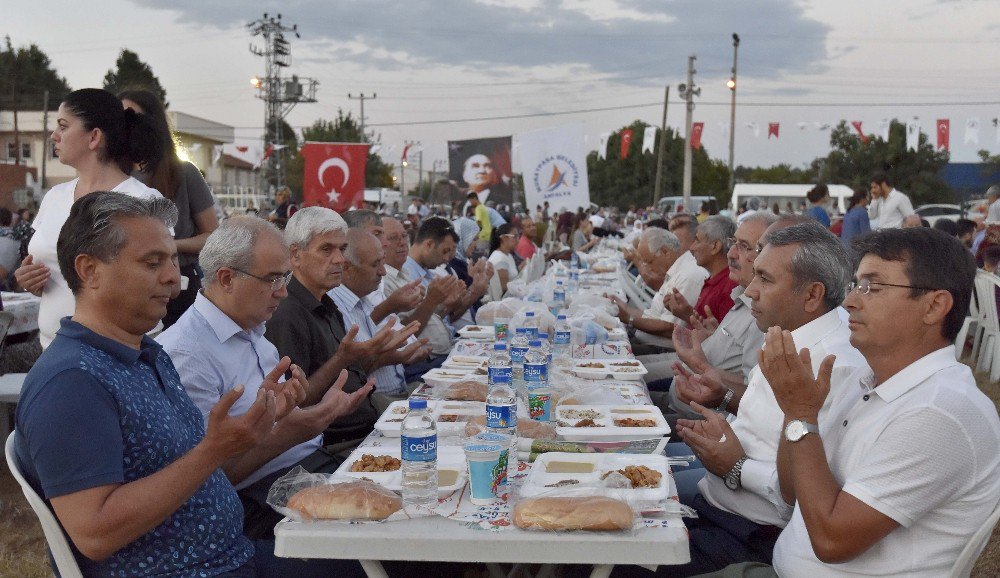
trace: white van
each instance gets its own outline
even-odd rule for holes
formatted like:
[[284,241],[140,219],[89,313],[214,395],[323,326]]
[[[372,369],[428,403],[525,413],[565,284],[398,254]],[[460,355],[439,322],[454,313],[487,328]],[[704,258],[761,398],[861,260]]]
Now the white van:
[[[809,203],[805,195],[816,185],[812,184],[736,184],[734,190],[730,206],[735,214],[739,206],[749,198],[756,197],[760,199],[762,203],[761,208],[772,208],[774,204],[778,204],[780,212],[787,213],[787,204],[790,202],[794,210],[798,212],[803,201],[808,209]],[[829,184],[828,189],[835,206],[841,214],[846,213],[848,204],[854,191],[847,185]]]
[[[683,208],[684,196],[668,196],[660,199],[657,205],[659,211],[666,216],[671,216],[677,213],[678,207]],[[696,214],[700,209],[702,203],[715,197],[707,196],[692,196],[690,198],[690,206],[686,208],[686,213]]]

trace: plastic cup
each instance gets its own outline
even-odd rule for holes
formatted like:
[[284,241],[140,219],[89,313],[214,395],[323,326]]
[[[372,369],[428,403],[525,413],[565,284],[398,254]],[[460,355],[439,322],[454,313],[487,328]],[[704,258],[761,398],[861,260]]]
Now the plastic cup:
[[485,505],[495,503],[502,495],[506,484],[507,476],[506,458],[509,451],[498,443],[473,442],[465,445],[464,448],[469,467],[469,478],[471,497],[471,503],[478,505]]
[[528,408],[530,417],[538,421],[548,422],[551,418],[552,389],[548,387],[528,388]]
[[499,343],[505,343],[509,341],[510,318],[504,318],[498,317],[494,319],[494,327],[495,341]]

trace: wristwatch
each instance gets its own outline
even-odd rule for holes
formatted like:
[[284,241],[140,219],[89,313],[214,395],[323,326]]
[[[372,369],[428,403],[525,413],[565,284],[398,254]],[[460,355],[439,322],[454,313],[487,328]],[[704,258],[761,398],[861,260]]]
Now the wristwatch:
[[724,477],[724,481],[727,488],[733,491],[739,490],[741,487],[741,473],[743,465],[747,461],[747,456],[743,456],[737,461],[731,469]]
[[789,422],[785,428],[784,433],[785,439],[791,442],[796,442],[800,440],[809,433],[814,433],[818,434],[819,430],[817,425],[800,420],[794,420]]
[[734,396],[734,391],[727,388],[725,395],[721,403],[717,406],[716,410],[721,412],[728,413],[728,406],[730,402]]

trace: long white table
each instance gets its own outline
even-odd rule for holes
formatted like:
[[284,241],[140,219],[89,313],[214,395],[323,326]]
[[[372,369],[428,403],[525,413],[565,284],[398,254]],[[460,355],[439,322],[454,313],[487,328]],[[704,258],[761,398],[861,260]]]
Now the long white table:
[[40,298],[29,293],[2,292],[2,297],[4,305],[4,310],[12,314],[14,318],[11,326],[8,332],[9,335],[24,333],[38,329],[38,317],[40,302]]

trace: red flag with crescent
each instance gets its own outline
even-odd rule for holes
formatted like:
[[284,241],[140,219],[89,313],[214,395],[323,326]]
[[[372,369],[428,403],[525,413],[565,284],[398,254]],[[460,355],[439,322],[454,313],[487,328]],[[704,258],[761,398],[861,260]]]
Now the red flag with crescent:
[[352,207],[358,208],[363,205],[368,148],[369,144],[347,143],[306,142],[300,150],[305,162],[303,184],[303,206],[323,206],[342,213]]
[[704,122],[692,122],[691,140],[690,145],[692,149],[701,149],[701,140],[703,132]]
[[937,149],[947,151],[949,150],[950,126],[950,119],[937,119]]
[[633,136],[633,129],[623,129],[621,132],[620,155],[620,159],[626,159],[628,156]]
[[862,121],[852,121],[851,123],[854,128],[858,134],[860,139],[863,144],[868,144],[869,140],[868,136],[863,132],[862,125]]
[[768,132],[767,136],[769,140],[773,136],[775,139],[779,138],[780,123],[776,122],[768,122]]

